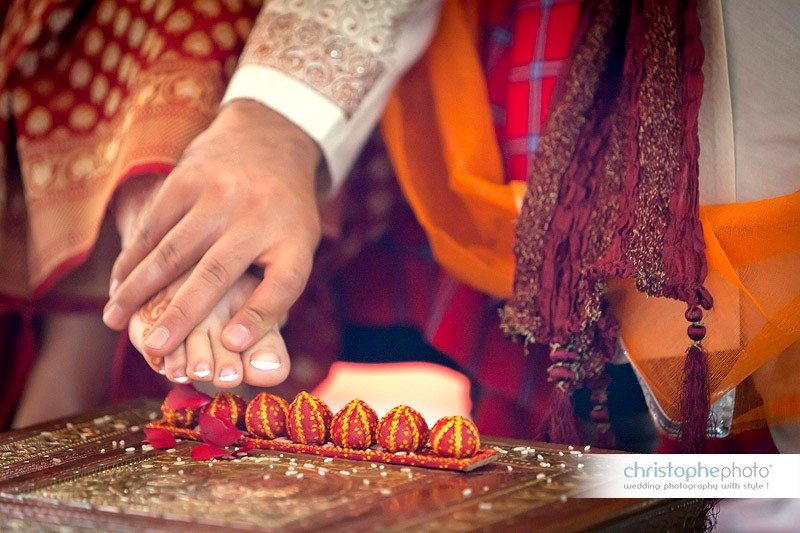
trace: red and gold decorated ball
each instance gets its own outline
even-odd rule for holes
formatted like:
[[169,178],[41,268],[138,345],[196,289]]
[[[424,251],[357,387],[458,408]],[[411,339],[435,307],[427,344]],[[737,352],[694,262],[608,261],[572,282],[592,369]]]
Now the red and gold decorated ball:
[[457,458],[470,457],[476,453],[480,446],[480,439],[478,431],[474,423],[470,420],[461,416],[446,416],[436,422],[430,432],[430,444],[433,451],[439,456]]
[[162,404],[161,409],[164,419],[168,424],[180,427],[192,428],[198,423],[199,419],[200,408],[179,408],[179,409],[168,407],[168,402],[166,399]]
[[247,429],[252,435],[263,438],[272,439],[286,435],[286,425],[288,414],[289,404],[282,398],[265,392],[261,392],[254,397],[250,402],[247,407],[245,415],[245,424]]
[[330,434],[332,441],[340,447],[354,449],[367,449],[375,442],[375,432],[378,421],[375,411],[367,404],[361,400],[355,398],[335,414],[332,420]]
[[407,451],[412,452],[418,450],[426,444],[429,431],[424,418],[415,410],[407,406],[401,405],[392,409],[379,421],[376,433],[377,441],[385,450],[390,452]]
[[289,406],[287,422],[287,429],[290,439],[296,443],[307,444],[324,444],[328,439],[332,415],[328,406],[324,402],[304,391],[298,394]]
[[215,417],[230,423],[237,427],[243,428],[245,413],[247,405],[244,399],[237,395],[226,392],[218,392],[211,401],[203,407],[202,413]]

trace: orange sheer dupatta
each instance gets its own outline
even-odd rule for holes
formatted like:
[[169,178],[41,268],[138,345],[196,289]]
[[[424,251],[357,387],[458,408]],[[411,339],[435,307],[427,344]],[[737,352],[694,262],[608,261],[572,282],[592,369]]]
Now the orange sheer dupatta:
[[[800,191],[792,194],[762,201],[701,207],[709,270],[706,286],[714,296],[714,307],[704,318],[708,333],[704,343],[709,354],[711,401],[719,400],[730,389],[736,388],[733,431],[763,427],[765,422],[775,426],[797,423],[800,419],[800,331]],[[682,303],[662,298],[650,298],[636,291],[629,280],[613,280],[608,293],[612,308],[620,319],[623,338],[632,362],[643,377],[665,414],[673,420],[680,420],[680,401],[685,340],[685,323],[679,319],[684,307]]]
[[437,260],[457,278],[487,293],[504,297],[510,297],[514,273],[513,241],[514,229],[525,187],[523,182],[505,183],[502,161],[494,129],[484,77],[477,47],[478,2],[445,1],[443,6],[440,24],[430,49],[421,62],[403,78],[389,102],[383,118],[383,133],[401,186],[420,223],[425,230]]
[[[446,1],[433,43],[421,62],[400,81],[383,117],[383,131],[402,189],[427,234],[437,261],[457,278],[489,294],[504,298],[511,295],[514,267],[513,234],[525,183],[505,183],[500,153],[495,136],[477,44],[477,2]],[[786,196],[758,202],[703,207],[701,211],[709,266],[707,286],[715,297],[715,309],[705,317],[709,337],[704,341],[710,357],[712,402],[732,388],[737,387],[734,431],[800,420],[800,395],[795,385],[800,375],[800,192]],[[688,345],[683,303],[663,298],[650,298],[636,291],[630,280],[610,280],[609,299],[622,324],[622,335],[631,359],[667,416],[680,421],[680,402],[684,356]]]

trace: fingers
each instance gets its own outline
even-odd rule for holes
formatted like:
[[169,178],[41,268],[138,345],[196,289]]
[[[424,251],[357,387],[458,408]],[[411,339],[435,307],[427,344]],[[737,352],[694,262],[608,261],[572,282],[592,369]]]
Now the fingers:
[[169,231],[151,252],[130,272],[122,283],[118,285],[104,310],[103,317],[105,324],[113,329],[123,329],[130,318],[141,305],[154,294],[177,278],[193,265],[212,244],[220,228],[208,223],[208,217],[200,214],[199,210],[193,209],[173,228]]
[[171,228],[187,213],[194,202],[194,195],[187,194],[176,180],[168,178],[140,217],[136,228],[128,241],[128,245],[123,249],[112,267],[109,295],[113,296],[120,285],[141,261],[150,254]]
[[149,335],[144,342],[144,348],[150,356],[164,356],[177,348],[194,328],[208,316],[213,308],[224,296],[236,280],[243,274],[250,262],[248,255],[242,255],[244,246],[230,239],[215,244],[200,261],[172,298],[169,304],[155,323]]
[[264,278],[247,301],[236,313],[228,323],[223,331],[222,341],[226,347],[232,350],[243,352],[253,346],[254,342],[262,337],[282,319],[303,291],[311,271],[312,258],[301,253],[299,248],[290,251],[284,247],[281,254],[277,250],[275,256],[280,258],[280,262],[275,262],[266,268]]
[[277,328],[273,326],[263,338],[258,341],[246,352],[242,355],[244,378],[244,382],[252,386],[261,387],[269,387],[278,385],[288,377],[290,370],[290,359],[282,337]]

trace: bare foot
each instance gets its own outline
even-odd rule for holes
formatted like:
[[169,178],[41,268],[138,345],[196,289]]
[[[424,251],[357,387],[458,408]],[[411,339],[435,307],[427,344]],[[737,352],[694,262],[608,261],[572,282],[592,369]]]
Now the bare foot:
[[[114,348],[120,335],[104,326],[98,313],[67,313],[42,316],[42,336],[35,363],[29,376],[13,423],[13,427],[22,427],[86,411],[102,405],[107,399]],[[70,273],[53,288],[52,293],[65,298],[75,297],[102,300],[105,296],[112,262],[119,249],[118,239],[111,224],[107,220],[102,227],[94,249],[86,263]]]
[[190,381],[208,381],[221,388],[232,388],[244,383],[257,387],[271,387],[283,382],[289,374],[290,360],[282,337],[276,326],[250,348],[241,354],[228,350],[221,342],[222,330],[229,320],[242,306],[258,285],[260,279],[245,273],[231,288],[205,319],[191,331],[186,340],[175,351],[163,358],[149,355],[143,341],[150,333],[153,326],[187,276],[183,276],[149,300],[132,318],[129,325],[129,333],[132,343],[144,356],[151,368],[177,383],[186,383]]

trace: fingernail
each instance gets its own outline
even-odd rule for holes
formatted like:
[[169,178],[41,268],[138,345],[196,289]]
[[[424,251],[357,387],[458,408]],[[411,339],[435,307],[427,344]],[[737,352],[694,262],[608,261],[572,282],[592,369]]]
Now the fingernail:
[[205,363],[198,363],[195,368],[193,372],[194,375],[199,378],[203,378],[208,377],[211,373],[209,366]]
[[252,355],[250,361],[250,365],[255,368],[262,371],[271,371],[276,370],[281,367],[281,362],[276,354],[272,352],[259,351]]
[[219,380],[223,382],[230,382],[235,381],[239,377],[238,373],[234,370],[230,368],[225,368],[220,372],[219,376]]
[[164,367],[163,367],[158,370],[158,373],[162,375],[166,375],[166,371]]
[[118,304],[112,304],[106,308],[103,314],[103,322],[107,325],[112,326],[122,321],[122,310]]
[[250,332],[246,327],[240,324],[236,324],[225,331],[225,339],[227,343],[236,347],[242,347],[250,340]]
[[117,279],[113,279],[110,284],[109,293],[109,297],[113,297],[119,285],[119,281]]
[[161,326],[151,332],[149,336],[146,338],[145,343],[146,346],[152,349],[161,349],[166,343],[169,337],[169,332],[165,327]]

